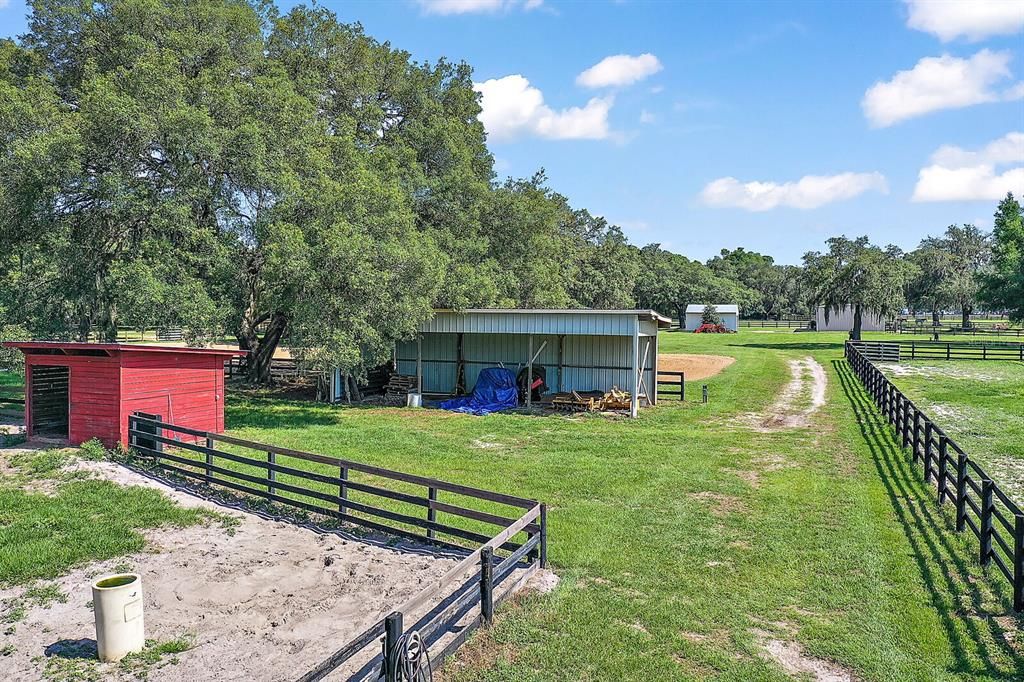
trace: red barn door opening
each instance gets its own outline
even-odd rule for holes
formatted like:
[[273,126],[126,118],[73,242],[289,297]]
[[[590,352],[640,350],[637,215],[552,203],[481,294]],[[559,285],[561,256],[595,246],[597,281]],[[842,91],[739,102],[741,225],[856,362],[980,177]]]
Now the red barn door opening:
[[30,411],[32,418],[32,430],[35,435],[50,438],[69,439],[69,417],[70,411],[69,394],[70,372],[68,366],[36,366],[31,369],[29,394],[31,402]]

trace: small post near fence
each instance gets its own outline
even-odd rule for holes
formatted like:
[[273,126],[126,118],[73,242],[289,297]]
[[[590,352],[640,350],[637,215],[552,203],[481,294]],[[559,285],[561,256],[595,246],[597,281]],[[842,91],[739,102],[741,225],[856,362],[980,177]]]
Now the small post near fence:
[[383,640],[383,669],[385,682],[402,682],[398,648],[399,641],[403,633],[403,616],[401,612],[393,612],[385,617],[385,632]]
[[987,478],[982,480],[980,539],[979,562],[983,567],[987,567],[991,561],[992,549],[993,519],[993,482]]
[[702,385],[702,402],[706,404],[707,402],[708,404],[708,386],[709,385],[706,384]]
[[481,614],[485,625],[491,625],[493,621],[493,549],[488,546],[481,549],[481,580],[480,584],[481,604]]

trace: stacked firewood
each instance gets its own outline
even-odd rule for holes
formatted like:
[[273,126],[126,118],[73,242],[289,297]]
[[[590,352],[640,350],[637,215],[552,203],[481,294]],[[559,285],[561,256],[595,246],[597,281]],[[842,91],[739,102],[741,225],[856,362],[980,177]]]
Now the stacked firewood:
[[551,401],[552,409],[568,412],[594,412],[608,410],[630,410],[631,394],[614,387],[609,391],[604,393],[596,392],[590,392],[580,393],[576,391],[556,394]]
[[416,376],[394,374],[390,378],[385,388],[384,403],[388,405],[406,405],[408,394],[416,391],[418,383]]

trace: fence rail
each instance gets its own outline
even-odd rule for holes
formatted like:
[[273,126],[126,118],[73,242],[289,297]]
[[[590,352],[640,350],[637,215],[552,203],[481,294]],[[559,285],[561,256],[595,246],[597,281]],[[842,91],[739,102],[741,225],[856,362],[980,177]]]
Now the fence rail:
[[894,428],[902,448],[910,450],[913,463],[922,465],[925,482],[935,484],[938,504],[952,503],[955,507],[956,528],[959,533],[968,528],[979,540],[978,561],[984,568],[994,564],[1012,586],[1014,611],[1024,610],[1024,515],[1018,505],[1006,495],[983,469],[952,439],[905,395],[878,369],[861,344],[849,341],[845,347],[846,359],[881,413]]
[[7,404],[22,406],[24,406],[26,402],[24,399],[12,398],[0,396],[0,405]]
[[740,327],[764,328],[806,328],[811,326],[811,319],[792,319],[770,320],[746,319],[742,319],[738,322]]
[[[271,378],[276,379],[289,377],[316,376],[324,373],[303,366],[296,360],[288,358],[273,358],[271,362]],[[225,378],[232,378],[236,376],[246,376],[248,369],[248,357],[234,357],[225,362]]]
[[657,372],[656,385],[656,393],[661,394],[678,395],[680,401],[685,401],[685,373],[681,371],[668,371],[660,370]]
[[858,341],[850,342],[863,352],[869,359],[877,361],[896,362],[907,360],[1001,360],[1024,361],[1024,343],[997,341],[899,341],[872,342]]
[[[403,634],[403,619],[434,603],[430,611],[411,624],[429,648],[479,604],[481,612],[431,660],[438,663],[455,651],[474,627],[490,623],[494,605],[512,591],[496,596],[494,588],[522,568],[528,575],[546,564],[547,550],[546,506],[537,501],[361,463],[245,440],[220,433],[205,432],[164,422],[161,416],[137,412],[129,416],[129,443],[136,452],[179,476],[292,507],[323,517],[466,552],[476,547],[442,577],[433,581],[391,614],[370,627],[300,678],[304,682],[319,680],[349,661],[384,634],[387,646],[396,647],[395,639]],[[368,662],[365,677],[382,670],[388,675],[391,658],[378,654]],[[319,472],[303,467],[302,462],[317,465]],[[223,444],[243,451],[224,450]],[[511,514],[496,507],[513,508]],[[422,495],[411,491],[422,487]]]

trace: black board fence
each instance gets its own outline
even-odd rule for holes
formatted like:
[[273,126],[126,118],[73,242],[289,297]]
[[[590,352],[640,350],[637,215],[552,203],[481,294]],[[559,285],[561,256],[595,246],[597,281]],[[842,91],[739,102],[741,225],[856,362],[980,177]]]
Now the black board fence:
[[[390,656],[402,635],[416,630],[428,648],[435,643],[443,648],[430,658],[436,666],[453,653],[479,624],[490,624],[495,605],[547,562],[547,522],[545,505],[533,500],[352,461],[289,449],[167,423],[157,415],[136,412],[129,416],[129,444],[137,454],[179,477],[295,508],[325,518],[458,551],[463,558],[439,579],[433,579],[416,595],[337,650],[334,654],[299,678],[303,682],[321,680],[385,636],[384,649],[365,664],[356,677],[394,679]],[[428,611],[403,630],[404,620],[429,607]],[[503,584],[507,589],[500,593],[494,588]]]
[[850,342],[871,360],[891,362],[897,362],[909,360],[999,360],[1024,361],[1024,343],[997,341],[937,341],[915,340],[896,340],[894,341],[854,341]]
[[739,327],[760,328],[809,328],[811,324],[811,319],[789,319],[771,320],[749,319],[739,319]]
[[685,373],[681,371],[674,371],[658,370],[656,380],[656,390],[658,394],[678,395],[680,401],[685,401]]
[[893,426],[902,447],[910,451],[913,463],[922,465],[925,481],[936,486],[938,505],[949,503],[955,505],[956,531],[970,530],[979,540],[978,562],[986,569],[993,564],[1012,586],[1014,611],[1024,610],[1024,514],[1015,502],[1008,497],[982,468],[951,438],[890,381],[856,342],[846,342],[845,358],[884,417]]

